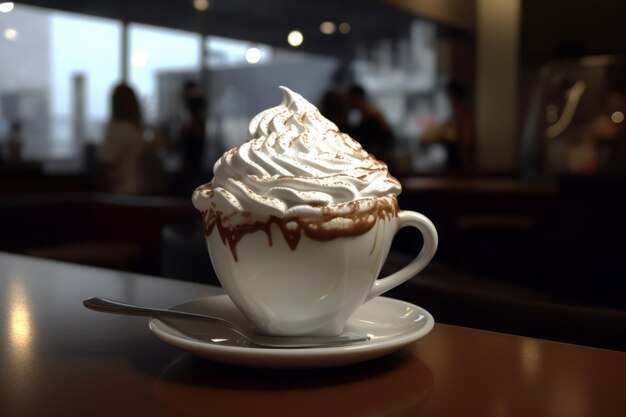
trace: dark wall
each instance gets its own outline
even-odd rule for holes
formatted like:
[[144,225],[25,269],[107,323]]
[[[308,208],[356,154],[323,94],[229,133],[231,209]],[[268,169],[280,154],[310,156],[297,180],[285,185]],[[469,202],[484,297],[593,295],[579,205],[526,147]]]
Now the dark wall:
[[624,20],[626,13],[626,3],[618,0],[549,0],[523,0],[522,5],[522,33],[521,52],[523,61],[540,63],[554,58],[560,55],[597,54],[613,54],[626,53],[626,27]]

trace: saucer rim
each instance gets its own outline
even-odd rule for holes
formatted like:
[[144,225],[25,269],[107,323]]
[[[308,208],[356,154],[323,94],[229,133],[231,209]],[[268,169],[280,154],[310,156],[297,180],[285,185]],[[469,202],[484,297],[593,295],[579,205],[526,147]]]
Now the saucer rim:
[[[363,342],[359,342],[346,346],[334,346],[302,349],[231,346],[208,343],[178,336],[166,330],[167,324],[156,318],[149,319],[149,330],[160,340],[180,349],[214,361],[239,365],[278,368],[323,367],[340,365],[361,362],[379,357],[403,348],[430,333],[436,323],[432,314],[425,309],[409,302],[388,297],[379,296],[374,298],[367,303],[400,303],[412,308],[425,317],[425,323],[417,328],[406,330],[399,334],[385,337],[380,340],[372,339]],[[183,302],[171,307],[171,309],[213,298],[226,298],[228,302],[232,303],[227,294],[216,294]],[[284,359],[279,363],[264,363],[260,361],[279,358]],[[301,361],[311,360],[310,365]]]

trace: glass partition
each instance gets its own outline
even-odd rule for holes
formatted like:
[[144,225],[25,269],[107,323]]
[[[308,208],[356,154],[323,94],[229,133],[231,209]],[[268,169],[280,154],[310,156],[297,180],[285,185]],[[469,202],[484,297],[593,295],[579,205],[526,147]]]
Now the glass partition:
[[135,88],[139,98],[144,107],[144,116],[146,121],[154,123],[159,119],[159,106],[164,104],[159,103],[159,78],[161,74],[169,73],[186,72],[197,74],[200,70],[201,38],[199,34],[139,24],[130,24],[129,29],[129,42],[130,84]]
[[523,132],[522,151],[523,173],[529,177],[554,177],[566,175],[605,175],[624,174],[626,165],[624,122],[626,106],[626,60],[623,56],[590,56],[581,58],[570,58],[551,61],[543,66],[535,83]]
[[18,154],[20,159],[64,158],[72,156],[79,152],[85,142],[97,141],[101,136],[102,125],[106,121],[108,110],[107,103],[110,89],[120,78],[120,51],[121,25],[118,21],[25,6],[18,3],[11,12],[0,14],[0,69],[0,137],[7,141],[13,138],[20,142]]

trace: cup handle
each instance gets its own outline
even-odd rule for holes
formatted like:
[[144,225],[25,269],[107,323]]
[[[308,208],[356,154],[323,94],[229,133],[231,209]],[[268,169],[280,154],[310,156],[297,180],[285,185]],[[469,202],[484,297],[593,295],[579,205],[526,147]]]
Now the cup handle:
[[438,244],[438,235],[435,227],[431,221],[423,215],[412,211],[400,211],[398,221],[396,233],[401,229],[405,227],[414,227],[420,231],[423,237],[424,243],[420,252],[408,265],[396,272],[384,278],[377,279],[370,290],[364,302],[366,302],[379,295],[403,283],[417,274],[425,268],[432,259],[436,251]]

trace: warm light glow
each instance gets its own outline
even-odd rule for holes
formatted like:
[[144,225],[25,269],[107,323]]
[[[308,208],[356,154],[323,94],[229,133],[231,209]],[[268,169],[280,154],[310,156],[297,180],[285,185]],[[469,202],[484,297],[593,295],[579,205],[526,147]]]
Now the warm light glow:
[[149,59],[149,55],[146,49],[142,48],[141,48],[134,50],[131,57],[131,62],[133,67],[140,68],[144,66],[145,66]]
[[320,24],[320,31],[324,34],[328,35],[333,34],[336,30],[336,24],[330,21],[326,21]]
[[3,2],[1,3],[0,4],[0,12],[3,13],[7,13],[11,12],[14,8],[14,3],[12,2]]
[[29,301],[24,289],[19,280],[11,282],[9,293],[9,306],[8,335],[11,348],[16,355],[20,355],[25,352],[29,351],[32,343],[33,331],[33,327]]
[[17,39],[18,33],[15,29],[11,28],[9,28],[4,31],[4,37],[8,40],[12,41],[16,39]]
[[9,322],[9,338],[14,349],[20,351],[26,348],[31,338],[32,330],[31,322],[32,322],[29,308],[22,294],[18,294],[12,301]]
[[612,122],[617,123],[622,123],[624,120],[624,115],[621,111],[617,111],[611,114],[611,118]]
[[261,52],[258,48],[253,47],[249,48],[248,48],[245,54],[245,58],[247,62],[251,64],[255,64],[259,62],[261,59]]
[[7,40],[12,41],[16,40],[18,35],[18,33],[15,29],[9,28],[4,31],[4,36]]
[[350,32],[351,31],[351,27],[349,23],[344,22],[339,25],[339,30],[342,34],[346,34]]
[[303,35],[300,31],[296,30],[289,32],[287,39],[288,42],[290,46],[296,47],[300,46],[303,42]]
[[550,123],[554,123],[558,121],[558,109],[556,105],[552,104],[551,104],[546,107],[546,120]]
[[27,393],[29,388],[33,386],[34,369],[35,363],[33,356],[36,345],[36,331],[32,308],[32,299],[29,299],[21,277],[15,276],[10,282],[7,294],[8,301],[6,313],[8,318],[6,331],[8,344],[6,352],[7,364],[6,374],[11,376],[11,383],[16,393],[21,396],[20,400],[26,400],[26,395],[20,395],[22,393]]
[[542,351],[537,341],[533,339],[524,339],[520,341],[518,348],[518,358],[524,380],[529,386],[537,383],[537,379],[542,369],[543,365]]
[[207,0],[193,0],[193,4],[195,8],[199,11],[206,11],[209,7],[209,1]]

